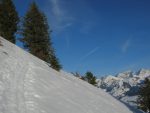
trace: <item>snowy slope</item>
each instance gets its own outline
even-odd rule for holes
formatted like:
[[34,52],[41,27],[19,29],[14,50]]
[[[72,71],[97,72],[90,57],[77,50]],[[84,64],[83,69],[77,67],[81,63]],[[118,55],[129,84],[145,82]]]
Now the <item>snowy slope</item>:
[[61,73],[57,72],[49,67],[45,62],[33,56],[7,41],[0,37],[0,40],[3,46],[0,46],[0,113],[134,113],[129,110],[126,106],[119,102],[108,94],[101,90],[96,88],[81,80],[75,77],[68,73],[62,71]]

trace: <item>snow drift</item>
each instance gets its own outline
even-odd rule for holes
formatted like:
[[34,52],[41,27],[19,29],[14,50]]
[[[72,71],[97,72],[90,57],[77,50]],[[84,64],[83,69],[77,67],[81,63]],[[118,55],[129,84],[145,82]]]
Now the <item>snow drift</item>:
[[65,72],[58,72],[52,69],[43,61],[26,52],[2,38],[0,36],[0,39],[2,46],[0,46],[0,113],[133,113],[127,107],[115,99],[105,92],[100,89],[96,88],[89,84],[79,79],[74,77],[70,74]]

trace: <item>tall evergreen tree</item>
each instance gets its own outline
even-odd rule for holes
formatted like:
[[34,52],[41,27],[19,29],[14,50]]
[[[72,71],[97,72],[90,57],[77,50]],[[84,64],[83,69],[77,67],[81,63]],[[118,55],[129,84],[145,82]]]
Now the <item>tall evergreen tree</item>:
[[17,25],[19,21],[18,13],[17,13],[14,5],[12,1],[10,0],[1,0],[0,3],[0,35],[13,43],[15,43],[16,39],[15,38],[15,34],[17,31]]
[[30,6],[30,7],[25,16],[23,22],[22,34],[23,36],[22,41],[24,42],[24,46],[30,53],[47,62],[50,63],[51,67],[59,71],[61,69],[61,65],[60,65],[56,56],[55,55],[54,48],[53,50],[52,43],[50,37],[49,27],[48,24],[46,16],[41,12],[35,2],[33,2]]
[[147,78],[146,78],[143,85],[141,87],[139,91],[139,93],[138,102],[137,100],[139,108],[148,113],[150,113],[150,80]]

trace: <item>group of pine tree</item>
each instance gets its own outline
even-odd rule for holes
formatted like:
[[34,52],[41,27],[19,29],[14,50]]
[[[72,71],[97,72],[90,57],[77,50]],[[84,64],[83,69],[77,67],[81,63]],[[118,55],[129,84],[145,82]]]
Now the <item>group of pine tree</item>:
[[97,84],[96,79],[96,75],[95,77],[91,71],[87,71],[85,74],[84,76],[83,74],[83,76],[78,73],[79,72],[73,73],[72,73],[74,76],[79,78],[89,83],[90,84],[94,85],[95,87]]
[[[0,0],[0,36],[1,36],[5,38],[11,42],[15,44],[17,39],[16,40],[16,35],[17,31],[20,31],[18,35],[23,37],[19,38],[20,40],[23,44],[24,48],[30,52],[32,54],[45,61],[50,64],[51,67],[56,70],[59,71],[62,67],[59,62],[58,59],[55,54],[55,51],[52,45],[50,34],[50,29],[48,24],[47,19],[44,13],[40,11],[40,10],[35,2],[31,3],[31,4],[22,21],[20,22],[18,21],[20,20],[14,4],[13,4],[12,0]],[[19,27],[18,26],[19,22],[20,24],[21,23]]]

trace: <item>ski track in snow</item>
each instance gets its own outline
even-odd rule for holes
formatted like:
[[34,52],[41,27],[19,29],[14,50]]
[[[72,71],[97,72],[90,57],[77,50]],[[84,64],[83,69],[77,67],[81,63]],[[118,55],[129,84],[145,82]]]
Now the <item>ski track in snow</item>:
[[[21,64],[25,62],[20,62],[16,61],[16,59],[9,57],[11,58],[6,58],[3,62],[3,64],[0,64],[4,66],[4,70],[1,70],[5,72],[6,73],[0,72],[3,73],[3,78],[1,79],[3,83],[4,89],[2,93],[1,92],[2,96],[2,102],[4,103],[1,108],[2,109],[2,113],[4,112],[5,113],[5,112],[12,113],[16,113],[16,111],[21,112],[19,113],[23,113],[25,109],[24,106],[25,108],[24,101],[24,96],[22,92],[24,92],[24,79],[28,66],[24,66],[23,68],[23,64]],[[19,56],[22,58],[24,57]],[[15,71],[13,70],[17,70],[17,71]],[[16,50],[15,52],[17,52]],[[24,60],[23,58],[22,60]],[[16,69],[20,69],[18,70]],[[19,58],[18,59],[19,61]],[[6,75],[8,76],[5,76]],[[6,105],[8,106],[5,106]]]

